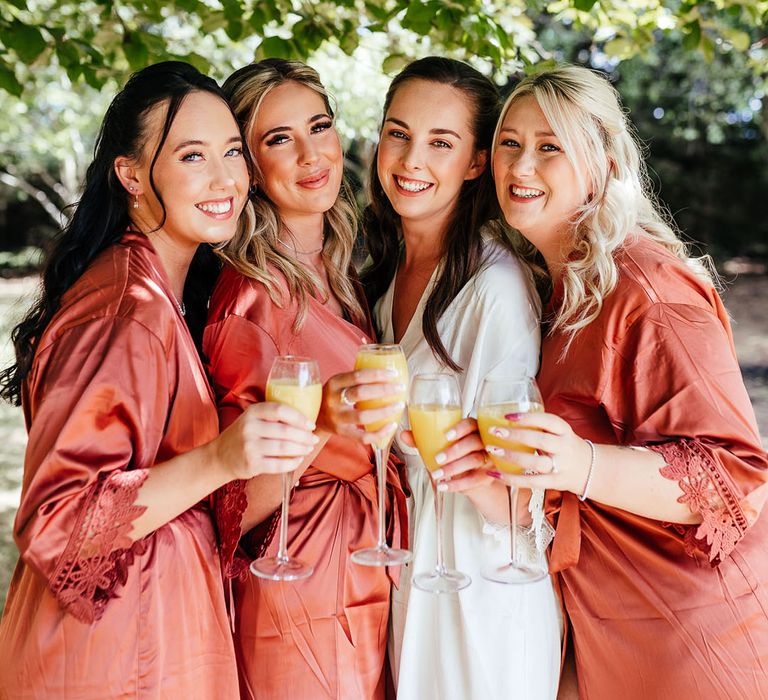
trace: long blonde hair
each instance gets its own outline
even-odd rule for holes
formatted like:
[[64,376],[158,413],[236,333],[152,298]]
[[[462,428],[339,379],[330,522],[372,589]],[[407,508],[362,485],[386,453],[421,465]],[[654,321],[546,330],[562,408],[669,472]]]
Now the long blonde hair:
[[[578,175],[586,171],[586,178],[580,184],[586,200],[575,216],[571,230],[572,240],[565,241],[566,249],[573,253],[563,269],[563,300],[552,321],[550,332],[561,331],[570,336],[565,352],[576,332],[590,323],[599,315],[605,298],[615,289],[618,279],[618,269],[614,255],[630,237],[637,234],[646,235],[684,261],[703,279],[713,282],[711,262],[707,256],[700,258],[691,257],[687,246],[678,236],[669,217],[665,216],[652,193],[641,151],[617,92],[604,76],[583,67],[564,65],[526,78],[520,82],[504,104],[493,141],[494,153],[498,143],[500,130],[511,104],[524,96],[534,97]],[[513,244],[535,273],[542,269],[536,263],[536,250],[519,232],[513,231]]]
[[[287,283],[289,300],[297,299],[298,311],[293,331],[300,330],[307,313],[309,295],[317,296],[323,287],[317,275],[280,249],[278,242],[282,224],[278,210],[260,188],[252,188],[250,198],[235,235],[230,241],[218,247],[217,253],[241,273],[262,283],[274,304],[281,307],[287,302],[278,282],[267,267],[272,264],[284,277]],[[308,87],[321,95],[330,116],[334,116],[328,95],[316,71],[302,62],[279,59],[266,59],[239,69],[226,80],[223,89],[244,132],[247,144],[252,142],[253,130],[263,100],[272,89],[289,81]],[[324,214],[324,239],[322,257],[331,290],[352,320],[360,323],[364,321],[365,314],[348,274],[357,230],[357,214],[347,182],[342,180],[341,191],[331,209]],[[259,181],[261,177],[256,160],[251,158],[254,181]]]

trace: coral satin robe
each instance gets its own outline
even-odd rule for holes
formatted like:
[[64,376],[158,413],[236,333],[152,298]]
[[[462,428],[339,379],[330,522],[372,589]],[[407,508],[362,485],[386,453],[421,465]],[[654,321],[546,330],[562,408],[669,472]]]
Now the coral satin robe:
[[[768,697],[768,516],[764,506],[768,490],[768,461],[760,443],[753,412],[740,375],[727,316],[715,290],[697,279],[681,261],[645,237],[638,239],[618,254],[619,281],[596,320],[578,333],[563,362],[559,361],[565,340],[560,333],[544,338],[539,382],[547,410],[565,418],[579,436],[601,443],[652,447],[667,460],[662,475],[679,483],[682,502],[703,517],[702,525],[669,525],[568,493],[548,492],[548,504],[557,529],[550,560],[552,569],[559,572],[565,606],[572,625],[581,699],[586,700],[639,699],[755,700]],[[599,456],[594,470],[605,468]]]
[[14,574],[0,628],[0,698],[104,700],[143,698],[222,700],[237,696],[237,677],[234,650],[229,632],[213,523],[206,505],[194,507],[137,542],[130,540],[131,522],[144,510],[134,505],[137,492],[152,466],[215,438],[219,430],[214,400],[192,340],[177,307],[159,258],[144,235],[127,233],[121,242],[104,251],[65,295],[61,307],[42,337],[24,388],[23,402],[29,437],[20,507],[15,522],[15,536],[21,557]]
[[[385,568],[359,566],[350,561],[352,551],[376,544],[378,515],[376,485],[370,450],[357,441],[333,435],[301,478],[291,497],[288,536],[289,553],[315,566],[312,577],[287,584],[262,580],[247,572],[247,561],[260,555],[276,555],[279,510],[264,523],[241,536],[241,518],[248,501],[243,482],[234,482],[217,493],[216,512],[226,573],[232,576],[235,634],[243,698],[299,700],[341,699],[360,700],[383,697],[385,651],[391,584]],[[263,285],[225,266],[212,297],[203,344],[218,399],[222,429],[231,423],[248,405],[264,400],[266,381],[274,357],[289,354],[316,358],[323,382],[335,374],[352,370],[358,345],[371,342],[367,333],[329,311],[318,301],[310,297],[307,317],[298,335],[292,331],[298,307],[292,302],[281,308],[272,303]],[[397,470],[389,463],[388,541],[396,546],[407,538],[405,499]]]

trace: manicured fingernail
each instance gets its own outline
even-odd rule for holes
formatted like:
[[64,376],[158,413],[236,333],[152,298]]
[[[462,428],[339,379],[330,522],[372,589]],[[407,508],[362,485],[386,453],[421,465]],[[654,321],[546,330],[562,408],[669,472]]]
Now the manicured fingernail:
[[405,403],[403,402],[398,402],[392,405],[393,410],[398,410],[402,411],[405,407]]
[[511,413],[505,415],[505,419],[512,421],[517,421],[521,419],[524,414],[520,413]]
[[504,454],[504,450],[502,448],[495,446],[490,445],[486,447],[486,451],[490,454],[498,456],[500,456]]
[[445,492],[448,491],[448,484],[444,483],[439,483],[437,486],[437,490],[441,492]]
[[501,473],[497,471],[487,471],[486,473],[490,476],[497,479],[501,477]]
[[396,378],[398,375],[396,370],[392,369],[385,369],[384,371],[388,377]]
[[451,429],[445,433],[445,439],[451,441],[455,440],[457,436],[457,434],[455,430]]
[[395,389],[400,392],[404,392],[407,388],[405,384],[401,383],[394,385]]
[[505,429],[500,427],[492,427],[489,431],[490,434],[500,438],[506,438],[509,436],[509,432]]
[[438,469],[434,471],[433,470],[432,475],[435,480],[439,480],[443,478],[444,476],[444,470],[440,469]]
[[447,460],[447,455],[446,457],[445,453],[439,452],[435,457],[435,462],[440,465],[444,464]]
[[307,429],[311,431],[314,431],[316,428],[316,424],[312,422],[307,422],[306,425]]

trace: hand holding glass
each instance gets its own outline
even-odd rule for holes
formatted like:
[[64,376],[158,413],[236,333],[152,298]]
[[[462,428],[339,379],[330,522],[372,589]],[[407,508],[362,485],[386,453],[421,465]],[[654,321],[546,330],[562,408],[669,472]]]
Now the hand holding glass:
[[[359,550],[353,553],[351,557],[354,563],[371,566],[386,566],[403,564],[411,559],[411,552],[405,549],[397,549],[389,547],[386,541],[386,516],[385,507],[387,466],[390,448],[396,430],[393,426],[373,447],[377,473],[379,518],[378,529],[378,541],[376,547]],[[360,410],[373,409],[400,402],[405,403],[408,383],[408,370],[405,357],[399,345],[370,344],[361,346],[358,351],[354,369],[389,369],[395,372],[396,376],[392,381],[401,384],[404,388],[402,393],[386,398],[360,401],[357,405]],[[366,432],[377,432],[393,421],[393,418],[364,425]]]
[[[322,388],[318,366],[313,359],[295,356],[277,356],[274,361],[267,382],[265,400],[286,404],[300,411],[311,421],[316,421],[322,397]],[[292,473],[282,473],[282,498],[278,554],[273,557],[266,557],[253,561],[250,566],[251,572],[262,578],[281,581],[297,580],[310,576],[314,570],[312,566],[288,555],[287,546],[287,533],[288,511],[292,482]]]
[[[434,457],[451,444],[445,437],[445,433],[462,419],[462,414],[459,388],[455,376],[445,373],[417,374],[412,383],[408,410],[413,438],[427,469],[432,473],[439,468]],[[434,480],[432,484],[435,500],[437,552],[437,564],[433,571],[416,574],[412,585],[421,590],[436,593],[453,593],[469,586],[472,578],[460,571],[445,568],[443,552],[443,506],[445,494],[437,489]]]
[[[510,442],[504,442],[492,432],[494,428],[509,427],[522,427],[505,417],[507,414],[537,412],[544,412],[543,402],[538,388],[534,379],[530,377],[485,377],[479,394],[477,420],[481,438],[485,446],[496,446],[510,449]],[[487,579],[503,583],[528,583],[543,579],[548,573],[543,556],[536,562],[521,562],[517,545],[517,509],[518,491],[516,487],[508,486],[510,522],[510,560],[499,567],[487,567],[482,570],[482,575]],[[498,471],[518,474],[523,472],[520,466],[490,453],[491,458]],[[514,444],[511,449],[524,452],[533,452],[534,450],[524,445]]]

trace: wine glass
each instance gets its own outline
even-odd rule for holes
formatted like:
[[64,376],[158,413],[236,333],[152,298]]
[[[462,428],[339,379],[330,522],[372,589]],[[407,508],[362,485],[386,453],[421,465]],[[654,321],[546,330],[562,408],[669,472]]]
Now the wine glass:
[[[508,414],[517,413],[544,412],[541,395],[534,379],[530,377],[495,377],[489,376],[484,379],[479,396],[477,420],[481,438],[485,446],[502,446],[523,452],[532,452],[536,450],[521,444],[503,442],[490,431],[495,427],[519,428],[518,424],[504,417]],[[484,567],[481,573],[486,578],[493,581],[513,584],[534,582],[544,578],[549,574],[543,556],[539,556],[536,562],[522,562],[517,544],[517,511],[518,489],[508,485],[510,524],[510,560],[498,567]],[[519,465],[491,454],[490,456],[496,468],[502,472],[519,474],[524,471]]]
[[[354,563],[371,566],[386,566],[403,564],[411,559],[411,551],[404,549],[397,549],[389,547],[386,541],[386,522],[385,503],[387,466],[390,448],[396,429],[394,428],[373,445],[377,473],[379,518],[378,527],[378,541],[376,547],[359,550],[352,553],[351,558]],[[405,357],[400,346],[395,344],[371,344],[359,346],[354,369],[389,369],[395,371],[396,377],[391,381],[402,384],[404,388],[403,392],[386,398],[360,401],[357,405],[360,410],[378,408],[394,403],[401,402],[405,403],[408,383],[408,370]],[[393,418],[376,422],[363,426],[367,432],[375,432],[385,427]]]
[[[266,384],[266,400],[286,404],[300,411],[311,421],[316,421],[320,408],[322,396],[322,387],[318,365],[314,360],[308,358],[288,355],[275,357]],[[273,557],[263,557],[252,562],[250,568],[252,573],[262,578],[279,581],[290,581],[306,578],[313,573],[313,566],[288,555],[287,540],[288,511],[292,482],[292,473],[281,474],[282,482],[282,498],[278,554]]]
[[[459,388],[455,376],[445,373],[417,374],[412,383],[408,408],[411,429],[416,445],[426,467],[432,473],[440,467],[435,460],[436,455],[450,445],[444,434],[461,420],[462,414]],[[433,571],[417,574],[413,579],[414,588],[433,593],[453,593],[469,586],[472,580],[469,576],[457,570],[447,568],[444,563],[443,550],[443,510],[444,492],[438,490],[433,479],[432,484],[435,500],[437,551],[437,563]]]

